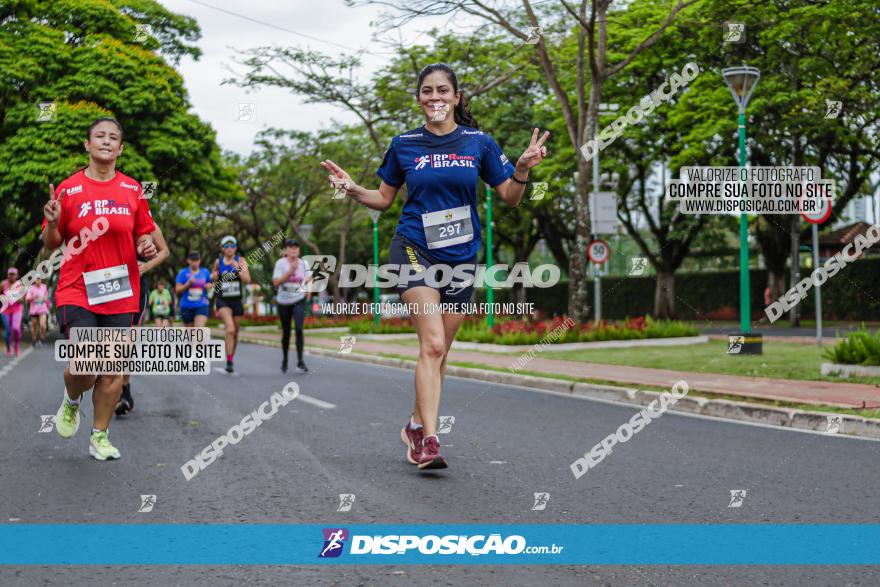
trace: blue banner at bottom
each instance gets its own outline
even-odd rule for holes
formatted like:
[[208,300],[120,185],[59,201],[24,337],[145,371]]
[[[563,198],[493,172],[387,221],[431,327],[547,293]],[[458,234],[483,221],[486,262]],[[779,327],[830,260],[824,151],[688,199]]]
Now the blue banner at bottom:
[[0,565],[232,565],[399,564],[654,565],[880,565],[880,525],[426,525],[132,525],[26,525],[0,524]]

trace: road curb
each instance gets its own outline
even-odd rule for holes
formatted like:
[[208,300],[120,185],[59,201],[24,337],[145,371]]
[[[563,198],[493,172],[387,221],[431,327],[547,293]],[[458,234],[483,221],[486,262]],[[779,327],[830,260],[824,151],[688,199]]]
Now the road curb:
[[[791,427],[792,417],[799,410],[729,400],[715,399],[708,400],[700,414],[765,424],[782,427]],[[880,437],[880,428],[878,428],[878,437]]]
[[851,376],[856,377],[875,377],[880,376],[880,367],[874,366],[853,365],[830,363],[821,363],[821,374],[824,376],[834,375],[844,379]]
[[[828,429],[830,416],[839,416],[839,431],[827,435],[854,436],[880,439],[880,420],[828,412],[815,412],[737,401],[686,396],[669,406],[670,411],[751,422],[780,427],[823,432]],[[541,390],[565,393],[595,399],[645,406],[659,397],[662,392],[645,391],[609,385],[593,384],[474,368],[449,365],[446,371],[448,375],[500,384],[512,385]],[[417,361],[357,353],[342,353],[328,348],[309,348],[311,354],[380,365],[414,370]],[[268,341],[250,338],[246,336],[240,336],[240,342],[280,347],[280,341]]]

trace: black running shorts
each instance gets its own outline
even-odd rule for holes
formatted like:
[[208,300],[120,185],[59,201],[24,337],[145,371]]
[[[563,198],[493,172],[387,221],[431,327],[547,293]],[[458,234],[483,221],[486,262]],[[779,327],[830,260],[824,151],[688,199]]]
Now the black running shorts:
[[[474,278],[476,257],[458,262],[447,262],[438,260],[426,251],[399,234],[395,234],[391,242],[389,263],[400,268],[398,275],[403,275],[407,265],[413,268],[407,283],[398,283],[397,288],[398,293],[402,295],[408,289],[421,286],[431,287],[440,293],[440,303],[447,304],[455,303],[466,304],[471,302],[474,291]],[[471,267],[469,271],[470,278],[462,280],[453,275],[455,268],[466,264]],[[432,284],[427,281],[429,270],[436,265],[444,265],[443,271],[439,271],[439,267],[430,272],[436,284]]]
[[217,297],[215,303],[216,310],[226,307],[231,308],[233,316],[242,316],[244,313],[244,307],[241,298],[231,298],[225,299],[221,297]]
[[121,327],[128,328],[135,324],[136,314],[129,313],[113,314],[107,315],[94,313],[85,308],[71,305],[65,305],[57,308],[56,313],[61,333],[65,338],[69,338],[69,332],[71,328],[80,327]]

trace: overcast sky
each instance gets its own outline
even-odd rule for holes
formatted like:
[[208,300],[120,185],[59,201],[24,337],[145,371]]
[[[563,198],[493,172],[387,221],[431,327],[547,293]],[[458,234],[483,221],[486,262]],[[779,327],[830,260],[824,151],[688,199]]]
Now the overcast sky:
[[[184,59],[178,68],[183,77],[196,114],[215,128],[221,148],[245,154],[252,150],[253,138],[262,128],[271,127],[312,131],[329,124],[331,118],[346,122],[354,122],[353,116],[333,106],[320,104],[304,104],[301,98],[285,90],[272,88],[247,93],[245,89],[230,85],[221,85],[221,80],[232,76],[225,67],[234,67],[235,49],[245,49],[267,45],[298,46],[337,55],[365,49],[375,54],[363,54],[363,78],[389,61],[388,49],[370,38],[375,32],[368,23],[378,19],[381,10],[376,6],[349,8],[340,0],[203,0],[161,0],[168,10],[195,18],[201,28],[202,37],[198,44],[203,53],[199,61]],[[477,22],[449,21],[449,17],[417,20],[398,31],[406,42],[426,42],[428,37],[420,34],[434,26],[438,28],[472,26]],[[236,122],[239,103],[253,103],[255,107],[255,122]]]

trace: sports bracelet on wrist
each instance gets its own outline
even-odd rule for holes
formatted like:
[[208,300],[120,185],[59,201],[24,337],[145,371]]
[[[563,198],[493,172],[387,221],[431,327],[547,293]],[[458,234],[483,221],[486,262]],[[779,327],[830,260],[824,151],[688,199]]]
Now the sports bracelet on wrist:
[[524,181],[519,179],[513,174],[511,177],[514,181],[520,184],[525,185],[529,183],[528,180],[528,179]]

